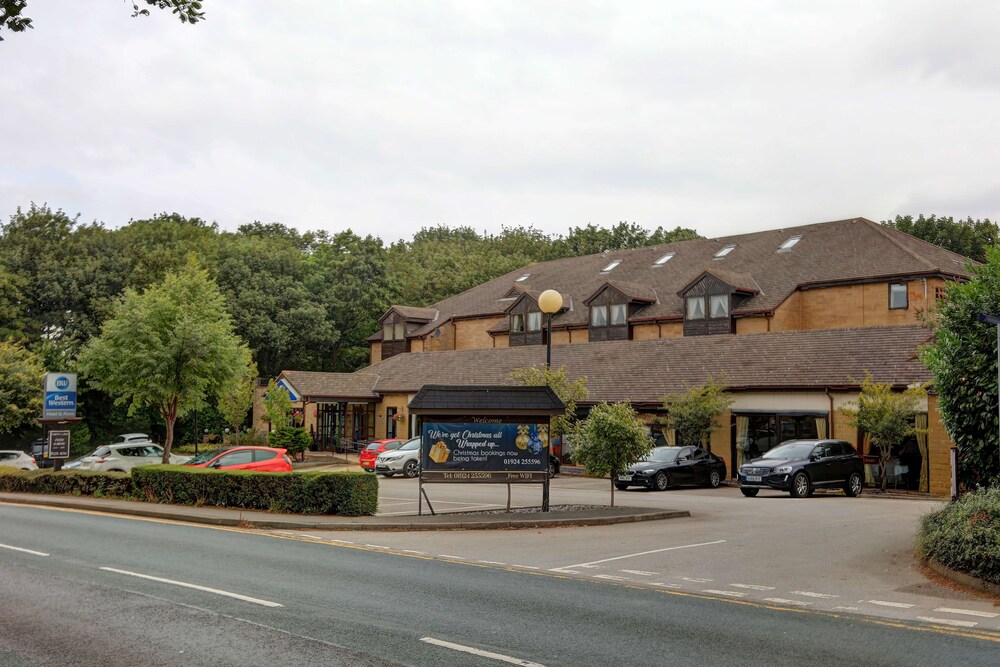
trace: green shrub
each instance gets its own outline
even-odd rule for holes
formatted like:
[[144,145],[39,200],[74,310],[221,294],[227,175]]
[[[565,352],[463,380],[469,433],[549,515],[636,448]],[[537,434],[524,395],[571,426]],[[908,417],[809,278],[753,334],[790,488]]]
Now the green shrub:
[[378,485],[375,475],[368,473],[338,473],[316,472],[294,473],[261,473],[249,471],[224,471],[176,466],[156,465],[132,469],[132,479],[135,494],[144,500],[201,506],[206,505],[305,514],[338,514],[346,516],[373,515],[377,509]]
[[962,496],[958,501],[924,517],[918,537],[918,548],[924,558],[935,560],[952,569],[966,573],[985,581],[1000,585],[1000,487],[980,489]]
[[308,433],[303,428],[295,427],[284,427],[268,434],[268,438],[269,446],[276,448],[283,448],[287,449],[289,454],[294,457],[299,455],[307,449],[311,443],[311,439]]
[[126,498],[132,496],[132,482],[126,473],[105,473],[73,470],[54,472],[50,470],[22,471],[9,468],[0,468],[0,491],[20,493],[32,493]]

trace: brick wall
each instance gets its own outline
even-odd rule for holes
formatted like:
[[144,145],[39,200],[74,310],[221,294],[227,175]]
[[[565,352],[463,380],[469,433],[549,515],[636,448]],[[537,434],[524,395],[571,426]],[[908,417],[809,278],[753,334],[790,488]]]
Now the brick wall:
[[456,328],[454,323],[449,321],[442,324],[435,330],[440,332],[440,336],[433,332],[424,338],[424,351],[429,352],[451,350],[455,350],[455,334]]
[[756,317],[736,318],[736,331],[737,335],[747,334],[764,333],[768,332],[768,318],[761,316]]
[[931,394],[928,398],[928,446],[930,495],[949,498],[951,491],[951,476],[950,449],[954,444],[944,427],[938,407],[938,397]]
[[493,340],[487,331],[505,318],[488,318],[486,319],[464,320],[453,322],[456,328],[455,345],[454,349],[480,349],[493,347]]
[[399,414],[404,415],[403,419],[396,424],[396,437],[406,438],[408,434],[409,420],[411,417],[406,410],[411,396],[407,394],[387,394],[382,397],[381,401],[376,407],[375,418],[376,422],[375,427],[375,439],[381,439],[386,438],[387,424],[386,413],[387,415],[387,408],[395,407]]
[[375,341],[370,344],[370,364],[375,364],[381,362],[381,341]]

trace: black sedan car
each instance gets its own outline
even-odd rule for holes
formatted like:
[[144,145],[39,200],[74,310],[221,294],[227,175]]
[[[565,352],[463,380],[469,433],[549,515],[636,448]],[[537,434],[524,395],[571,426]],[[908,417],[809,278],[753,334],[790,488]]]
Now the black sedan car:
[[672,486],[699,485],[717,487],[725,477],[725,464],[722,459],[709,452],[698,447],[689,447],[664,446],[653,448],[648,456],[630,467],[627,472],[616,476],[614,483],[617,489],[624,490],[632,486],[641,486],[652,489],[664,490]]
[[842,488],[846,495],[853,497],[861,493],[863,485],[863,464],[861,458],[850,443],[837,440],[792,440],[784,443],[768,451],[761,457],[740,466],[738,480],[741,492],[746,496],[756,496],[760,489],[772,489],[789,492],[792,497],[800,498],[810,496],[815,488]]

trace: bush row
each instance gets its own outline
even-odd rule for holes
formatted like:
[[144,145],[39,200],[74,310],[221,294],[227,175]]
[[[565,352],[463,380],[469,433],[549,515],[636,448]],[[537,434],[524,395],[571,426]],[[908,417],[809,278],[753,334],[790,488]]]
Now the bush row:
[[967,573],[984,581],[1000,585],[1000,488],[981,488],[964,496],[940,510],[924,517],[918,537],[918,547],[923,557],[935,560],[952,569]]
[[293,473],[260,473],[248,471],[222,471],[163,465],[134,468],[131,477],[122,473],[103,473],[84,471],[24,471],[0,467],[0,491],[129,498],[155,502],[230,507],[302,514],[337,514],[347,516],[373,515],[377,509],[378,485],[375,475],[368,473],[337,473],[315,472]]

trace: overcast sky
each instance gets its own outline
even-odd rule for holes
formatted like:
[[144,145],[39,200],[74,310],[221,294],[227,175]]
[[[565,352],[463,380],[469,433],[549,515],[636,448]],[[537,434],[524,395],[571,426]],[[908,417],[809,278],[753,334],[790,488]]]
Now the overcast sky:
[[130,19],[131,4],[120,0],[29,0],[35,30],[5,36],[0,47],[0,218],[36,201],[115,227],[165,210],[216,221],[226,230],[257,219],[304,229],[352,229],[392,241],[436,223],[498,232],[502,225],[533,225],[549,233],[565,233],[570,226],[631,221],[650,228],[684,226],[715,236],[858,216],[881,220],[909,212],[1000,218],[1000,47],[1000,3],[955,0],[714,2],[469,1],[204,0],[207,20],[191,27],[156,9],[146,18]]

